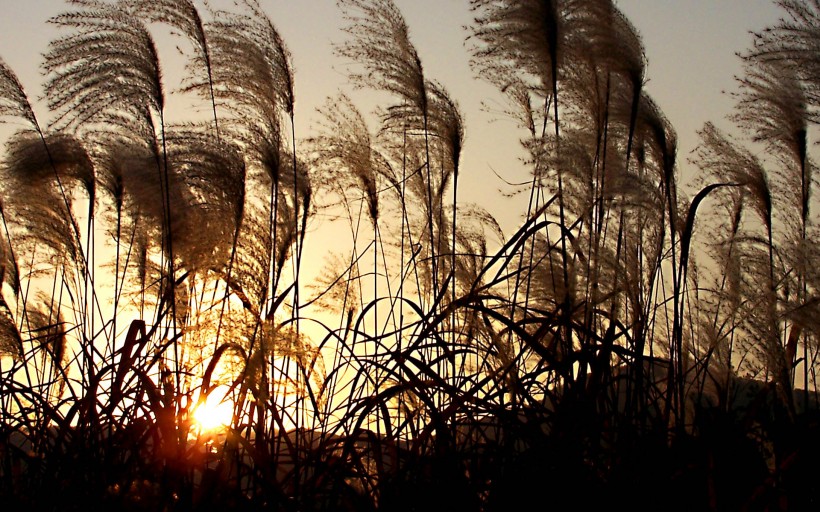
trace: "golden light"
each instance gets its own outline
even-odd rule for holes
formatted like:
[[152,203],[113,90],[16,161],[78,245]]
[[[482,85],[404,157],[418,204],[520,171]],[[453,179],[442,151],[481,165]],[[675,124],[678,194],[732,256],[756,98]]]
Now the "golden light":
[[204,432],[223,429],[227,427],[231,424],[233,415],[233,403],[217,388],[210,393],[205,401],[197,406],[193,413],[193,417],[199,429]]

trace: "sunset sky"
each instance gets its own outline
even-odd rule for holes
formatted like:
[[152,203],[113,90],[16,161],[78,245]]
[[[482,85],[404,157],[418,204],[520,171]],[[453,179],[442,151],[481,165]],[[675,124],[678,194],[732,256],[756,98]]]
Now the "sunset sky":
[[[731,125],[723,119],[731,111],[732,101],[724,92],[734,88],[733,76],[741,72],[739,60],[734,54],[749,46],[751,39],[749,32],[776,23],[781,13],[771,0],[619,0],[618,4],[642,35],[649,63],[647,88],[672,122],[680,138],[679,163],[684,184],[692,172],[686,160],[696,141],[695,131],[710,120],[728,129]],[[500,105],[500,96],[488,85],[474,79],[468,63],[464,26],[471,22],[467,0],[395,0],[405,17],[428,78],[440,81],[458,101],[466,118],[467,136],[463,163],[462,198],[487,206],[495,214],[492,204],[498,204],[497,189],[503,185],[492,171],[511,181],[522,181],[525,172],[517,161],[519,130],[510,122],[482,109],[482,103]],[[352,91],[345,78],[346,63],[333,55],[332,43],[344,40],[341,15],[333,0],[260,0],[291,50],[296,71],[297,134],[308,135],[318,119],[316,109],[339,90]],[[47,42],[58,34],[46,21],[50,17],[69,8],[62,0],[39,0],[28,2],[4,0],[4,15],[0,20],[0,55],[16,71],[31,97],[41,97],[39,67]],[[364,111],[372,98],[365,92],[355,92],[352,96]],[[212,0],[213,7],[230,8],[231,1]],[[169,83],[175,72],[166,61],[165,76]],[[505,228],[513,228],[517,219],[501,219]]]

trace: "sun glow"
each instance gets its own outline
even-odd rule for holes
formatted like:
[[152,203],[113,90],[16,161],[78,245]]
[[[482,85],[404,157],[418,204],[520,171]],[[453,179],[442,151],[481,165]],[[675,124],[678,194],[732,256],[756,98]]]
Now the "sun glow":
[[202,431],[210,431],[224,429],[231,424],[233,416],[233,403],[221,393],[215,392],[211,392],[203,403],[197,405],[193,413],[193,417],[198,427]]

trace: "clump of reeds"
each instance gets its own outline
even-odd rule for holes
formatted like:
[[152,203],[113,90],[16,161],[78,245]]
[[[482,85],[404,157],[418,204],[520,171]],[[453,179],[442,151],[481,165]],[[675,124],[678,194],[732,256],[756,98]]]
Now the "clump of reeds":
[[[774,504],[801,507],[817,497],[816,487],[802,475],[819,451],[809,440],[816,434],[817,273],[811,263],[816,234],[812,208],[813,166],[810,139],[817,101],[812,59],[820,2],[780,1],[789,18],[759,34],[746,54],[734,119],[771,156],[763,158],[707,123],[693,160],[704,172],[692,197],[678,186],[677,134],[644,85],[646,58],[636,29],[611,0],[473,1],[469,37],[475,74],[496,86],[521,128],[531,179],[512,194],[528,197],[519,229],[506,238],[488,211],[459,201],[466,127],[462,112],[444,85],[428,77],[401,12],[391,0],[342,0],[346,39],[336,46],[354,86],[388,94],[371,119],[344,92],[321,107],[320,130],[306,142],[296,140],[295,79],[291,53],[257,0],[241,0],[232,11],[201,9],[191,0],[76,0],[51,22],[64,31],[45,53],[46,101],[54,122],[42,126],[15,74],[0,60],[0,118],[21,120],[25,128],[5,142],[0,187],[0,496],[9,506],[71,510],[94,504],[131,510],[401,510],[418,509],[507,510],[546,500],[558,507],[603,505],[626,494],[637,509],[681,495],[680,509],[756,508]],[[341,218],[350,237],[312,284],[302,255],[323,245],[311,237],[310,221]],[[171,29],[188,39],[188,75],[181,84],[165,84],[154,31]],[[185,101],[211,111],[208,122],[168,118],[165,96],[176,85]],[[194,412],[217,397],[234,409],[223,428],[204,432]],[[568,489],[585,488],[584,501]]]

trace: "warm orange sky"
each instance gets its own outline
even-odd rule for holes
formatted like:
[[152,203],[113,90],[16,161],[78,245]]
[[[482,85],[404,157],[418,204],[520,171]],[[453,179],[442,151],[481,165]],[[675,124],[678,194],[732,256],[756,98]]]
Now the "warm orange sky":
[[[741,72],[735,53],[744,50],[750,43],[749,30],[758,30],[777,21],[780,13],[771,0],[617,0],[618,4],[643,36],[649,62],[647,91],[654,96],[677,130],[680,138],[681,174],[690,174],[685,161],[696,140],[695,131],[710,119],[725,127],[731,126],[722,119],[731,109],[731,100],[721,91],[733,89],[733,76]],[[467,138],[463,163],[461,198],[480,203],[497,215],[506,210],[497,198],[497,189],[502,185],[490,169],[512,181],[521,181],[525,172],[516,160],[519,133],[511,123],[504,121],[493,122],[493,116],[481,110],[481,101],[496,102],[501,98],[492,88],[472,78],[464,42],[466,34],[462,27],[471,21],[467,0],[395,0],[405,16],[428,77],[440,81],[459,102],[466,118]],[[261,0],[292,52],[296,70],[297,130],[305,136],[317,119],[316,108],[341,88],[346,89],[343,62],[333,56],[331,43],[342,41],[341,19],[335,0]],[[40,55],[56,32],[45,21],[68,7],[62,0],[3,0],[4,14],[0,21],[0,55],[17,73],[32,98],[40,95]],[[359,92],[352,95],[365,111],[368,101],[367,94]],[[230,0],[211,0],[214,7],[230,7]],[[512,228],[517,220],[501,219],[505,228]],[[167,78],[173,76],[172,70],[164,69]]]

